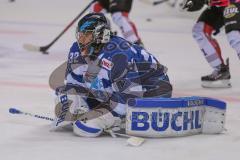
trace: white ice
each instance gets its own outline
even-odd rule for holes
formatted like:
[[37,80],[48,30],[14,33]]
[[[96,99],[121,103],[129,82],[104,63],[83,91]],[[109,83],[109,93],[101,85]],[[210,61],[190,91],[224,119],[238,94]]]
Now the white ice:
[[[235,52],[229,45],[223,31],[217,38],[222,49],[224,58],[229,57],[232,77],[232,88],[226,89],[205,89],[200,86],[200,77],[212,71],[192,37],[191,30],[199,12],[192,15],[180,12],[176,9],[172,9],[164,3],[158,6],[150,6],[135,0],[130,17],[135,23],[147,49],[159,58],[160,62],[168,67],[168,72],[174,88],[174,97],[187,96],[205,96],[219,99],[227,102],[226,132],[218,135],[199,135],[177,138],[149,139],[139,148],[125,146],[126,138],[120,138],[113,139],[109,136],[94,138],[83,138],[74,136],[72,132],[49,132],[50,122],[22,115],[9,115],[8,110],[11,106],[27,112],[53,117],[54,108],[53,97],[53,92],[48,85],[49,76],[53,70],[66,60],[67,54],[71,44],[75,40],[74,27],[65,33],[49,50],[50,54],[46,55],[36,52],[28,52],[22,48],[24,43],[30,43],[41,46],[46,45],[52,41],[64,28],[90,1],[86,0],[18,0],[10,4],[8,0],[0,0],[0,136],[0,156],[2,160],[64,160],[71,159],[92,160],[96,159],[105,160],[121,160],[125,159],[150,160],[168,160],[172,159],[185,160],[227,160],[238,159],[240,154],[240,76],[239,72],[240,62]],[[151,21],[145,20],[151,17]]]

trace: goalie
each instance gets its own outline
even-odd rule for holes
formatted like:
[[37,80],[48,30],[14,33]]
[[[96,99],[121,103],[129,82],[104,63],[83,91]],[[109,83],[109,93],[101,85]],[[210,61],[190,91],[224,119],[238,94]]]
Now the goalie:
[[76,135],[87,137],[97,137],[105,130],[113,128],[119,128],[122,121],[126,114],[126,105],[129,98],[142,97],[171,97],[172,87],[166,74],[167,68],[159,63],[155,57],[140,46],[131,43],[122,38],[112,35],[108,22],[103,14],[99,13],[90,13],[82,18],[78,23],[76,30],[76,37],[77,41],[73,43],[68,56],[68,64],[66,74],[66,85],[59,87],[56,91],[57,96],[55,112],[56,118],[53,124],[53,129],[56,130],[66,126],[73,125],[73,130]]

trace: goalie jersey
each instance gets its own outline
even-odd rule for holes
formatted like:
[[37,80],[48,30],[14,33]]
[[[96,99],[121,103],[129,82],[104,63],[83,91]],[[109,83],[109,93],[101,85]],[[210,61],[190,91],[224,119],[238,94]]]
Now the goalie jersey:
[[97,54],[97,59],[92,60],[88,57],[82,57],[77,42],[73,43],[68,56],[68,62],[66,74],[66,86],[74,86],[80,96],[91,96],[101,102],[109,103],[114,106],[114,110],[117,114],[124,115],[126,114],[126,103],[129,98],[142,97],[170,97],[171,95],[172,87],[166,74],[167,68],[159,63],[157,59],[151,54],[141,47],[133,44],[117,36],[111,36],[110,41],[104,45]]

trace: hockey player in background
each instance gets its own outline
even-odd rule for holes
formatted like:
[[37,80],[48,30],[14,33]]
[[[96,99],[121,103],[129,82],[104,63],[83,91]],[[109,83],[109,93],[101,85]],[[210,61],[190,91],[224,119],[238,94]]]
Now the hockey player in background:
[[129,18],[129,13],[131,10],[132,4],[132,0],[97,0],[91,7],[91,12],[93,12],[100,13],[98,12],[105,13],[111,13],[112,19],[115,24],[119,27],[122,32],[124,38],[129,41],[136,44],[143,46],[143,44],[138,34],[137,29],[135,25]]
[[109,25],[105,16],[101,13],[90,13],[83,17],[78,23],[76,30],[76,37],[77,41],[73,43],[69,53],[66,75],[66,82],[64,86],[57,88],[56,92],[57,96],[55,113],[57,117],[53,124],[53,129],[61,128],[72,123],[74,134],[86,137],[98,137],[104,130],[119,126],[126,113],[126,106],[129,98],[144,97],[171,97],[172,87],[166,74],[167,68],[159,63],[155,57],[140,46],[132,43],[111,33]]
[[214,70],[212,74],[201,77],[203,87],[231,87],[230,79],[231,77],[229,69],[229,62],[228,58],[225,64],[221,54],[221,50],[218,43],[212,36],[218,34],[220,30],[220,28],[224,26],[226,35],[227,35],[228,41],[231,46],[236,52],[240,59],[240,1],[238,0],[187,0],[184,6],[189,12],[196,11],[202,9],[205,4],[209,6],[204,10],[194,26],[192,31],[194,39],[195,39],[204,55],[207,61]]

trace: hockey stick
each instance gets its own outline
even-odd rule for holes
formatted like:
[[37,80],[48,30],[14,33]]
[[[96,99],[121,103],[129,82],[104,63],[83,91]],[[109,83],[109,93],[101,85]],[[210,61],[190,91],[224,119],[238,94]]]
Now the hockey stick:
[[145,140],[144,138],[140,137],[133,136],[121,133],[114,132],[113,130],[105,130],[105,132],[110,134],[113,138],[117,138],[117,136],[128,138],[127,141],[127,143],[128,145],[137,147],[141,145]]
[[142,1],[144,3],[152,5],[155,5],[153,6],[161,4],[170,0],[160,0],[156,1],[144,0],[139,0]]
[[159,1],[155,1],[154,0],[153,5],[158,5],[168,1],[170,0],[160,0]]
[[79,18],[83,15],[86,11],[96,0],[91,1],[86,7],[85,7],[83,11],[82,11],[70,22],[58,36],[51,42],[48,45],[44,46],[37,46],[30,44],[24,44],[23,47],[24,48],[27,50],[32,51],[39,51],[43,53],[44,54],[48,54],[47,50],[63,35]]
[[[145,140],[144,138],[132,136],[130,135],[119,133],[117,133],[111,130],[105,130],[105,132],[109,134],[114,138],[116,138],[118,136],[129,138],[127,140],[127,144],[131,145],[132,146],[140,146]],[[36,118],[42,119],[50,121],[54,121],[54,119],[49,117],[44,116],[36,114],[28,113],[29,112],[24,112],[18,109],[14,108],[9,108],[9,113],[14,114],[21,114]]]
[[9,113],[14,114],[21,114],[26,115],[37,118],[41,119],[50,120],[48,121],[52,121],[55,119],[44,116],[36,114],[33,114],[26,112],[21,111],[15,108],[9,108]]

